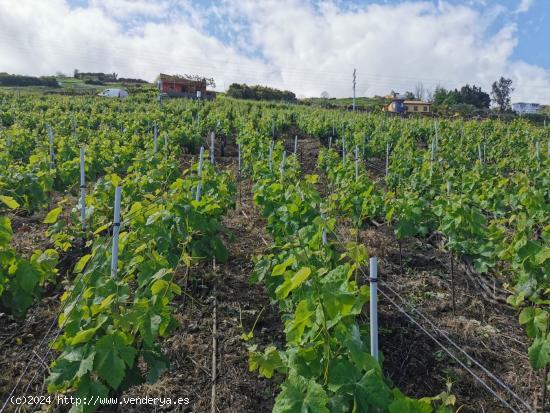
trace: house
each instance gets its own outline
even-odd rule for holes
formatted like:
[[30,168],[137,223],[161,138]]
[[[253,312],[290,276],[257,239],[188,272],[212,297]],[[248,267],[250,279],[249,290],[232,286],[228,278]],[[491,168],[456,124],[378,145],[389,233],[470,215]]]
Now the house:
[[417,113],[423,114],[427,114],[431,113],[431,103],[428,102],[418,101],[407,100],[403,102],[405,107],[405,112],[414,114]]
[[391,100],[391,101],[388,105],[384,107],[384,111],[386,111],[394,113],[405,113],[406,109],[404,103],[406,99],[405,97],[394,92],[392,92],[392,93],[384,98]]
[[211,92],[207,92],[206,87],[207,87],[207,83],[206,79],[196,80],[184,76],[174,75],[160,74],[158,79],[157,86],[160,93],[164,93],[171,97],[182,97],[194,99],[212,99],[215,95]]
[[99,93],[98,92],[98,96],[107,97],[120,98],[124,98],[128,96],[128,92],[126,90],[122,89],[106,89]]
[[406,100],[406,97],[397,93],[393,92],[385,98],[392,101],[382,109],[387,112],[404,114],[408,113],[417,114],[431,114],[431,103],[427,102],[412,100]]
[[537,103],[529,103],[520,102],[516,103],[512,103],[512,110],[518,114],[520,115],[525,114],[536,114],[541,109],[541,105]]

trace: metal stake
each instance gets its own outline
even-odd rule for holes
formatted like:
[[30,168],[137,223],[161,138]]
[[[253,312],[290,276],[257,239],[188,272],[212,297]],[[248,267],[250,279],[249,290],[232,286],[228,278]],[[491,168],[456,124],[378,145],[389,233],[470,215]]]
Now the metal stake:
[[111,271],[111,275],[114,279],[117,275],[118,259],[118,249],[120,226],[120,219],[121,197],[121,187],[116,186],[115,191],[115,202],[114,206],[113,229],[113,241],[112,248]]
[[377,284],[378,280],[377,275],[377,257],[371,257],[370,260],[370,342],[370,346],[371,356],[378,360],[378,325],[377,302]]

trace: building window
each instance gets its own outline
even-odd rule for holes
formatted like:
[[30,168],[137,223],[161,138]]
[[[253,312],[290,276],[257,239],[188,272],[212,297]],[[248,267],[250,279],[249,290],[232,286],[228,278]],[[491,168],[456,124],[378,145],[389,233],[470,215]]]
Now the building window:
[[415,112],[418,111],[418,105],[417,107],[415,104],[414,109]]
[[425,105],[423,110],[426,112],[428,111],[428,107],[426,106]]

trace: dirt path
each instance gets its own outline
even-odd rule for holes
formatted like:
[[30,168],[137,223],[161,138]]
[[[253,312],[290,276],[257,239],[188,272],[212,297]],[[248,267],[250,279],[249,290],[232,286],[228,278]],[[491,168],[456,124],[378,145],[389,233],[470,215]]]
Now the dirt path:
[[316,166],[319,152],[322,145],[318,139],[310,137],[295,126],[291,125],[292,126],[277,139],[284,140],[285,148],[289,154],[294,152],[294,140],[297,135],[298,139],[298,159],[300,163],[302,172],[305,174],[311,174],[318,173]]
[[[263,285],[249,285],[248,278],[253,268],[252,256],[262,253],[270,241],[265,231],[265,223],[253,207],[250,182],[244,180],[236,194],[242,198],[237,201],[236,209],[229,211],[223,221],[224,227],[222,237],[230,255],[227,262],[216,266],[215,271],[211,262],[204,262],[192,270],[186,290],[188,295],[182,295],[175,303],[176,309],[175,315],[180,327],[163,343],[163,349],[170,359],[170,371],[164,374],[157,383],[133,388],[126,395],[133,396],[146,394],[152,397],[189,397],[191,402],[187,407],[172,408],[167,411],[182,412],[209,412],[211,407],[211,389],[213,309],[214,295],[217,301],[217,359],[216,408],[218,412],[270,412],[279,389],[275,382],[260,378],[257,374],[248,372],[248,345],[257,344],[261,347],[274,343],[281,345],[283,341],[283,328],[280,322],[277,309],[271,306]],[[218,157],[218,165],[236,170],[236,156]],[[253,339],[248,343],[240,337],[252,329],[257,319]],[[225,155],[237,155],[236,147],[227,146]],[[141,408],[130,411],[146,411]],[[183,277],[179,284],[184,287]]]
[[[159,411],[183,412],[202,412],[211,411],[213,298],[217,300],[217,350],[216,412],[270,412],[279,388],[274,381],[263,379],[248,371],[248,345],[257,344],[262,347],[273,343],[283,345],[283,331],[276,308],[271,307],[263,286],[248,284],[248,278],[253,268],[252,256],[263,253],[270,237],[265,233],[265,223],[253,208],[250,182],[241,182],[240,192],[241,198],[235,210],[230,210],[223,221],[222,239],[229,252],[229,260],[213,268],[212,262],[203,262],[193,268],[186,283],[184,273],[178,273],[178,283],[187,292],[174,301],[174,315],[180,325],[161,345],[170,362],[170,368],[156,383],[135,386],[122,394],[127,397],[189,397],[190,405],[157,407]],[[37,346],[44,336],[45,330],[54,319],[59,305],[58,297],[63,288],[59,285],[59,290],[49,292],[42,300],[31,308],[26,319],[20,323],[5,314],[0,314],[0,366],[9,371],[0,378],[1,401],[10,391],[34,350],[42,354],[46,349],[49,338],[41,348]],[[22,382],[21,389],[29,381],[36,370],[39,374],[28,394],[46,394],[42,384],[45,378],[44,369],[38,361],[31,365]],[[236,149],[230,145],[226,149],[226,157],[217,157],[218,167],[236,169]],[[152,406],[125,407],[117,411],[130,412],[151,412]],[[250,331],[257,319],[253,339],[248,343],[240,336]],[[45,361],[49,364],[54,356],[53,352]],[[53,337],[57,329],[55,327],[49,337]],[[104,408],[99,411],[110,411]]]

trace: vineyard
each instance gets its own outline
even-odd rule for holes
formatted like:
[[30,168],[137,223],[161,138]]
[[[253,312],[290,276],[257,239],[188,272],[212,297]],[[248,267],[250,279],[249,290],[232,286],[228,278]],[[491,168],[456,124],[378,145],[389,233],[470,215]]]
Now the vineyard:
[[[101,101],[92,97],[33,96],[0,93],[0,366],[0,412],[64,411],[293,412],[550,412],[550,330],[550,127],[536,127],[519,118],[511,122],[407,118],[235,100],[223,97],[208,102],[176,99],[160,102],[145,94],[123,100]],[[121,399],[156,397],[163,403],[121,405]],[[61,403],[61,396],[75,397],[70,403]]]

